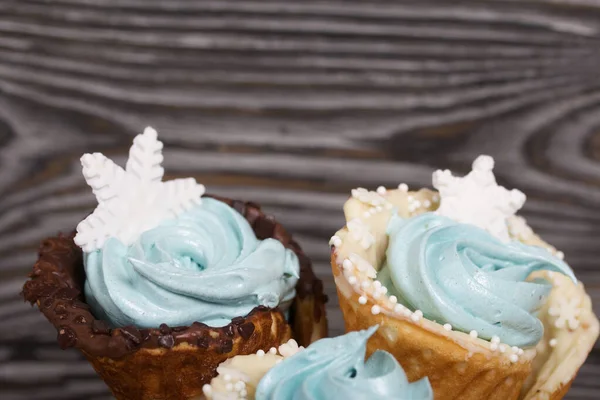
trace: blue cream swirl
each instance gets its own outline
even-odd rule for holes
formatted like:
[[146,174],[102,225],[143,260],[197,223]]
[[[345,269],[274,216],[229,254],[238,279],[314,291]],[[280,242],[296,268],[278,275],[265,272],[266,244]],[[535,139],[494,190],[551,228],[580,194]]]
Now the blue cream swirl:
[[299,276],[299,263],[296,255],[275,239],[258,240],[249,224],[243,216],[223,202],[205,197],[202,203],[153,229],[144,232],[133,245],[127,246],[115,238],[110,238],[102,249],[83,255],[86,274],[85,296],[96,317],[108,320],[114,326],[134,325],[140,327],[158,327],[162,322],[172,326],[187,325],[197,321],[216,327],[225,325],[237,316],[245,316],[259,304],[272,308],[278,306],[285,312],[295,295],[295,285]]
[[383,351],[377,351],[365,362],[366,345],[368,338],[376,331],[377,325],[367,330],[349,333],[340,337],[321,339],[293,356],[274,366],[259,382],[255,396],[256,400],[276,400],[280,399],[297,400],[358,400],[389,399],[412,400],[433,400],[433,393],[427,377],[410,384],[400,365],[390,353]]
[[482,229],[472,225],[458,223],[448,218],[430,213],[426,213],[406,220],[394,214],[387,227],[389,239],[386,262],[378,274],[378,279],[405,305],[412,309],[420,309],[426,318],[442,323],[449,323],[456,329],[466,332],[476,330],[480,338],[489,339],[496,335],[506,344],[524,347],[535,345],[543,336],[543,325],[536,315],[551,290],[551,285],[544,281],[525,281],[533,271],[544,270],[561,272],[576,281],[570,267],[543,248],[525,245],[517,241],[503,243]]

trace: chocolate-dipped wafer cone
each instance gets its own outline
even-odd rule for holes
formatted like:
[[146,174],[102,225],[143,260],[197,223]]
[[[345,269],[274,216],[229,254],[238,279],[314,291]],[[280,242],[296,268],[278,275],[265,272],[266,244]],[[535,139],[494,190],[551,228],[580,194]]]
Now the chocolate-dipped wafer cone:
[[175,400],[192,398],[201,394],[203,385],[215,376],[217,366],[226,359],[239,354],[250,354],[276,347],[293,336],[303,346],[326,335],[327,329],[324,304],[326,300],[321,282],[314,276],[310,261],[281,225],[263,213],[256,204],[217,198],[240,212],[250,224],[259,239],[274,238],[296,253],[300,262],[300,276],[296,288],[297,294],[291,306],[289,324],[279,308],[271,309],[259,306],[247,315],[234,318],[230,324],[217,328],[198,323],[180,327],[159,326],[151,329],[140,329],[130,326],[111,329],[108,324],[95,318],[85,302],[82,291],[85,278],[81,250],[73,241],[73,236],[59,236],[45,240],[40,247],[38,259],[22,291],[26,301],[37,304],[40,310],[57,329],[59,345],[63,348],[76,347],[83,353],[119,400]]

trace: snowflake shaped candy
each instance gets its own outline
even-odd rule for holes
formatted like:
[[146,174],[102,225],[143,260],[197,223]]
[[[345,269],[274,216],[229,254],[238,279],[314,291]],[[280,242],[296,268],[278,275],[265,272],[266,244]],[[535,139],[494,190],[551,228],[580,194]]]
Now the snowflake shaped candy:
[[436,213],[462,223],[468,223],[484,229],[504,242],[509,242],[509,237],[507,223],[507,218],[515,214],[524,204],[526,197],[521,191],[515,189],[509,190],[497,184],[493,173],[494,161],[490,156],[481,155],[473,162],[472,171],[464,177],[456,177],[448,170],[433,172],[433,185],[440,193],[440,205]]
[[162,152],[163,144],[157,138],[157,132],[149,127],[135,137],[129,152],[129,156],[125,170],[100,153],[85,154],[81,158],[84,176],[99,204],[92,214],[77,225],[77,233],[74,239],[75,243],[88,253],[100,249],[109,237],[114,237],[129,246],[144,232],[157,226],[160,222],[174,217],[194,205],[200,203],[205,190],[204,186],[196,182],[193,178],[179,179],[162,182],[164,171],[161,165],[163,159]]
[[353,239],[359,242],[361,246],[365,249],[370,248],[375,242],[375,237],[370,231],[369,225],[365,224],[363,221],[358,218],[355,218],[347,223],[347,227],[350,234]]
[[373,206],[381,206],[386,203],[386,200],[378,193],[374,191],[369,191],[365,188],[359,187],[351,190],[351,195],[356,199],[365,204]]
[[559,298],[556,305],[549,308],[548,313],[551,316],[556,317],[554,324],[556,328],[562,329],[568,326],[569,329],[574,330],[578,328],[580,324],[578,318],[581,312],[580,305],[580,300],[576,298],[572,298],[568,300],[564,298]]

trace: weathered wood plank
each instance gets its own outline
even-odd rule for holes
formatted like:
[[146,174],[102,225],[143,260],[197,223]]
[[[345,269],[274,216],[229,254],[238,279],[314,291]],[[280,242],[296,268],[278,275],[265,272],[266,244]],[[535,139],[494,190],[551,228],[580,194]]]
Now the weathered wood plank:
[[[131,137],[148,124],[158,128],[166,145],[166,169],[171,176],[195,175],[214,193],[257,201],[292,230],[313,259],[332,301],[328,307],[332,335],[343,332],[343,324],[328,267],[327,238],[344,223],[340,207],[352,187],[394,186],[403,181],[414,187],[428,185],[433,168],[441,167],[465,171],[477,153],[493,154],[501,183],[524,190],[530,196],[523,213],[538,232],[563,251],[592,296],[596,309],[600,309],[600,276],[597,241],[600,218],[600,85],[599,74],[600,3],[590,0],[551,0],[431,2],[391,1],[329,1],[37,0],[2,0],[0,4],[0,319],[0,391],[2,399],[106,399],[106,389],[76,352],[57,351],[55,333],[37,311],[19,302],[17,292],[34,259],[38,240],[59,230],[69,231],[95,204],[81,177],[78,158],[83,151],[103,151],[123,162]],[[568,395],[571,400],[597,398],[600,348],[596,347]]]

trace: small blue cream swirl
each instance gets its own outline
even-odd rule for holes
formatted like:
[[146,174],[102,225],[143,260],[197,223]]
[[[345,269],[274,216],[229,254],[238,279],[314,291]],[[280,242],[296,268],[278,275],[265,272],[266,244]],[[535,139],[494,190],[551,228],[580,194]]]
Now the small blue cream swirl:
[[526,245],[516,241],[503,243],[482,229],[472,225],[458,223],[450,219],[429,212],[406,220],[394,215],[388,224],[387,231],[389,238],[386,263],[378,274],[378,278],[402,303],[410,308],[421,310],[426,318],[442,323],[450,323],[455,329],[466,332],[476,330],[480,338],[489,339],[496,336],[509,345],[524,347],[535,345],[543,336],[543,325],[536,315],[551,290],[551,285],[544,281],[526,281],[527,277],[534,271],[542,270],[557,271],[566,275],[575,281],[573,273],[567,265],[543,248]]
[[275,365],[259,382],[255,396],[256,400],[350,400],[396,399],[407,400],[433,400],[433,393],[427,377],[410,384],[401,367],[392,355],[384,351],[377,351],[365,362],[366,342],[378,327],[374,326],[367,330],[349,333],[339,337],[322,339],[312,344],[307,348]]
[[85,296],[97,318],[107,319],[114,326],[134,325],[140,327],[158,327],[162,322],[173,326],[188,325],[197,321],[216,327],[225,325],[237,316],[246,316],[255,306],[279,307],[285,312],[295,295],[295,287],[299,274],[299,263],[296,255],[275,239],[258,240],[248,222],[236,211],[223,202],[205,197],[201,204],[153,229],[144,232],[134,244],[127,246],[115,238],[109,239],[102,249],[83,255],[86,273]]

